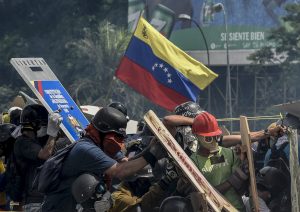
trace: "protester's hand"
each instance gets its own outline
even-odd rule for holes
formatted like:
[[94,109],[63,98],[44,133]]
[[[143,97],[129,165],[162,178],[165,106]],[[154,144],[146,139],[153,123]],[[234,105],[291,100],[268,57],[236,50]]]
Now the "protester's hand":
[[141,154],[142,157],[153,167],[154,167],[156,162],[161,159],[167,157],[168,157],[168,155],[166,151],[162,145],[154,138],[149,145]]
[[176,166],[172,160],[171,159],[167,159],[167,162],[164,174],[161,179],[158,183],[163,190],[167,190],[167,189],[172,182],[176,182],[178,180],[179,176],[179,174],[177,172]]
[[59,113],[55,112],[51,113],[50,113],[48,117],[47,134],[53,137],[56,137],[60,129],[60,127],[59,126],[63,119],[61,115]]
[[149,152],[154,155],[157,160],[159,160],[163,158],[168,157],[167,151],[165,149],[159,142],[156,138],[152,140],[149,146]]

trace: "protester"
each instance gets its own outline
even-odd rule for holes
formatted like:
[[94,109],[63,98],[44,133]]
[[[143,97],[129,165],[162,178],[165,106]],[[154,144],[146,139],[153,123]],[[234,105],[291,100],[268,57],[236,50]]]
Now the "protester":
[[[290,144],[288,140],[288,135],[284,132],[277,135],[273,136],[270,137],[270,148],[267,152],[264,159],[264,166],[273,166],[280,169],[284,170],[284,172],[289,172],[289,168],[290,148]],[[300,122],[299,118],[291,114],[286,114],[286,115],[283,120],[279,120],[279,121],[273,124],[273,125],[287,128],[298,129],[298,132],[299,132],[300,126]],[[298,145],[298,152],[300,152],[300,145]],[[300,162],[300,156],[299,159],[299,164]],[[298,137],[299,137],[299,133],[298,133]]]
[[[177,115],[170,115],[166,116],[163,118],[163,122],[167,127],[171,133],[175,136],[176,132],[176,127],[183,126],[190,126],[192,125],[194,120],[193,117],[191,117],[183,115],[175,114]],[[262,139],[268,138],[272,136],[276,137],[284,132],[284,128],[280,125],[276,125],[276,126],[262,130],[253,132],[250,132],[251,141],[258,141]],[[219,141],[218,140],[219,145],[225,147],[230,147],[238,145],[236,144],[241,144],[241,135],[221,135]]]
[[[64,162],[61,174],[61,181],[57,189],[53,192],[47,194],[43,206],[43,211],[75,211],[76,205],[76,201],[71,193],[71,186],[72,184],[78,176],[84,173],[89,173],[101,178],[104,174],[121,179],[134,173],[141,169],[149,163],[154,166],[157,160],[163,157],[164,153],[158,145],[157,143],[152,144],[143,154],[142,157],[126,162],[119,163],[107,155],[112,156],[122,148],[125,130],[127,124],[127,120],[123,113],[111,107],[103,107],[95,115],[90,125],[86,129],[86,134],[83,138],[79,140],[70,152]],[[113,139],[107,139],[107,135],[114,134]]]
[[[113,206],[110,212],[126,212],[135,211],[139,210],[147,212],[147,211],[151,212],[159,209],[159,207],[163,200],[170,195],[172,191],[172,187],[174,187],[178,179],[177,169],[172,160],[167,158],[163,158],[157,162],[153,168],[149,165],[145,167],[132,176],[127,177],[118,187],[115,192],[112,193],[113,202],[114,202]],[[132,148],[128,150],[128,154],[134,157],[140,153],[134,149],[136,148]],[[133,150],[135,154],[131,154],[131,150]]]
[[49,119],[48,117],[48,113],[45,107],[35,104],[29,105],[24,108],[21,114],[20,122],[22,135],[17,138],[14,147],[14,152],[16,160],[16,166],[19,176],[14,176],[19,178],[20,180],[16,181],[15,188],[16,192],[20,192],[22,196],[23,211],[39,211],[43,200],[43,194],[39,193],[36,189],[32,189],[32,185],[34,178],[34,174],[37,168],[47,159],[51,156],[55,142],[55,138],[59,130],[59,126],[61,119],[60,115],[56,113],[49,114]]
[[[241,162],[238,156],[234,153],[232,149],[225,148],[218,145],[218,141],[222,132],[219,128],[215,117],[207,112],[203,112],[195,117],[192,127],[192,131],[197,139],[199,148],[196,153],[192,153],[190,157],[197,167],[212,186],[214,186],[220,193],[224,195],[231,204],[240,211],[244,211],[244,207],[241,196],[245,191],[247,184],[248,176],[247,161]],[[186,196],[195,191],[193,187],[183,179],[178,180],[177,188],[178,194]]]
[[0,209],[3,210],[9,210],[9,198],[7,195],[7,183],[8,175],[7,177],[6,167],[9,166],[10,162],[10,158],[13,151],[13,148],[15,140],[11,135],[11,133],[15,130],[16,126],[13,124],[6,123],[4,124],[0,124],[0,155],[1,159],[0,160]]
[[[280,211],[284,212],[287,211],[291,211],[290,184],[290,179],[286,177],[284,173],[277,168],[273,167],[266,166],[259,171],[256,178],[257,188],[258,194],[259,212],[268,212],[273,211],[275,212]],[[249,197],[242,197],[245,204],[247,212],[251,212],[251,205]]]

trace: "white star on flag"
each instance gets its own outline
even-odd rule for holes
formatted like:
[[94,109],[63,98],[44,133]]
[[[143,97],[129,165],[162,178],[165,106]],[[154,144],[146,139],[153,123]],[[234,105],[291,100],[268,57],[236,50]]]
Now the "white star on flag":
[[156,63],[155,62],[154,67],[157,67],[159,65]]
[[162,63],[158,66],[161,68],[165,67],[164,66]]
[[166,67],[163,69],[166,74],[168,71],[168,69]]
[[152,66],[152,71],[156,70],[155,69],[155,66]]
[[172,76],[169,72],[167,75],[168,79],[169,78]]
[[168,79],[168,83],[172,83],[172,80],[170,79]]

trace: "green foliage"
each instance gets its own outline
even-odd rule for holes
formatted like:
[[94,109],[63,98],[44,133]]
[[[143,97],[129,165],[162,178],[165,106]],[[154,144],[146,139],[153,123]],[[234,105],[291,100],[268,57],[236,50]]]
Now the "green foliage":
[[[264,72],[266,77],[272,78],[269,80],[264,80],[272,82],[268,84],[267,91],[268,95],[265,99],[265,105],[271,105],[299,99],[300,86],[299,82],[300,78],[299,70],[300,66],[299,60],[300,56],[300,9],[300,4],[297,3],[293,4],[288,4],[286,7],[287,15],[282,18],[282,25],[278,28],[272,30],[269,38],[268,39],[276,43],[276,48],[265,47],[250,55],[249,59],[253,61],[253,63],[257,65],[252,71],[258,73]],[[267,113],[272,110],[269,108],[265,107],[263,113]],[[273,75],[272,69],[282,74]],[[266,70],[268,66],[269,71]]]
[[42,0],[1,0],[0,5],[0,28],[1,32],[0,37],[0,67],[1,75],[0,80],[1,84],[0,91],[0,110],[6,109],[12,99],[11,95],[16,95],[19,90],[23,90],[26,85],[9,63],[11,57],[43,57],[77,103],[81,105],[88,104],[103,106],[108,104],[112,101],[120,101],[129,107],[130,117],[138,119],[144,114],[147,109],[151,108],[159,112],[163,110],[152,104],[142,96],[114,77],[114,73],[127,46],[131,35],[127,33],[127,12],[128,6],[126,0],[91,0],[87,1],[73,0],[54,0],[50,1]]

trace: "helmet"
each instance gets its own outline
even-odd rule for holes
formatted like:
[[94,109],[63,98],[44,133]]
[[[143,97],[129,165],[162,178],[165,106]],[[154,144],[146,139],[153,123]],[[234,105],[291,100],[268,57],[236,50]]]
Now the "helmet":
[[176,212],[188,212],[193,211],[192,205],[191,204],[189,200],[183,197],[177,196],[172,196],[165,199],[160,206],[159,212],[170,212],[168,211]]
[[129,121],[129,117],[126,115],[128,115],[127,113],[127,109],[124,104],[123,104],[119,102],[114,102],[108,105],[108,107],[110,107],[114,108],[118,110],[124,114]]
[[208,137],[209,136],[217,136],[222,134],[222,132],[218,125],[216,118],[211,114],[207,112],[204,112],[200,114],[195,117],[192,127],[192,132],[197,135]]
[[36,130],[40,129],[41,126],[46,126],[48,122],[48,112],[44,106],[37,104],[33,104],[25,107],[22,111],[20,119],[20,123],[23,127],[28,128],[32,128],[35,130]]
[[289,181],[287,177],[278,169],[274,167],[269,166],[265,166],[267,167],[262,168],[257,175],[256,180],[257,184],[262,186],[264,187],[270,192],[272,196],[275,196],[281,193],[281,191],[288,187],[289,185]]
[[11,112],[16,110],[20,110],[21,112],[22,108],[14,106],[15,107],[11,107],[8,111],[8,114],[11,115]]
[[118,110],[114,108],[110,107],[106,107],[102,108],[96,113],[91,122],[94,127],[99,131],[103,133],[113,132],[117,133],[121,135],[124,135],[126,131],[125,131],[127,124],[127,120],[125,116],[125,115]]
[[99,180],[93,175],[85,173],[85,174],[80,175],[73,183],[71,188],[73,197],[74,197],[77,203],[83,203],[94,195],[96,191],[96,189],[99,183]]
[[0,124],[0,143],[5,142],[11,137],[12,137],[11,134],[15,129],[16,127],[16,125],[7,123],[3,124]]
[[177,106],[174,111],[176,115],[181,115],[186,117],[195,118],[196,116],[204,111],[197,103],[190,101],[183,103]]
[[11,123],[18,126],[20,123],[20,118],[22,110],[22,109],[17,107],[17,108],[9,112],[10,118],[10,123]]

